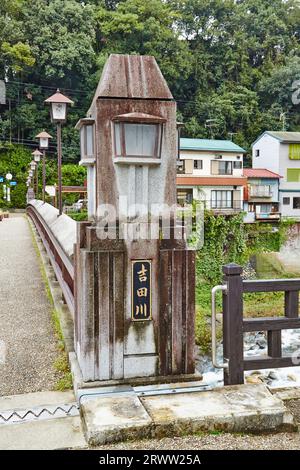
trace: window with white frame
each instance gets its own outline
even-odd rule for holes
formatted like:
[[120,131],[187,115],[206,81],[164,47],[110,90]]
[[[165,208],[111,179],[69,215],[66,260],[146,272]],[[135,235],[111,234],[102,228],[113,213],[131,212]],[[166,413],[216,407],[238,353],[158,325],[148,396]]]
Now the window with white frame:
[[215,190],[211,191],[211,207],[214,209],[226,209],[233,208],[233,191],[231,190]]

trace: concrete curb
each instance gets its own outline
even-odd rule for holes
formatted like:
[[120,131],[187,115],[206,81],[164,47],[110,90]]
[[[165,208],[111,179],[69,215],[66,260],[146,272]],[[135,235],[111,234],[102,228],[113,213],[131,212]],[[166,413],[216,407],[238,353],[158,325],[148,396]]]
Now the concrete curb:
[[294,432],[298,430],[294,418],[284,405],[283,401],[272,394],[264,384],[258,385],[241,385],[221,388],[205,392],[178,393],[140,397],[134,390],[116,394],[118,388],[110,395],[83,397],[81,408],[81,412],[86,440],[90,446],[101,445],[139,438],[156,438],[180,436],[200,432],[209,432],[213,431],[254,433],[286,431]]

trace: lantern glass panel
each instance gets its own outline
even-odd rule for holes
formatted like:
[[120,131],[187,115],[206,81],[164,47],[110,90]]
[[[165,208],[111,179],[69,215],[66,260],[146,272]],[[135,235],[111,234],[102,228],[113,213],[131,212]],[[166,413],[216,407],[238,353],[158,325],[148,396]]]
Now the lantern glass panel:
[[115,152],[117,156],[121,156],[122,154],[121,147],[122,149],[121,140],[121,125],[118,123],[116,123],[114,128],[115,130]]
[[154,156],[155,152],[156,137],[157,129],[157,125],[137,124],[125,123],[125,137],[126,155],[139,156]]
[[161,124],[159,124],[130,123],[127,122],[123,123],[115,123],[115,151],[117,156],[130,157],[141,157],[160,158],[160,152],[161,130]]
[[91,157],[94,156],[94,138],[93,125],[87,125],[86,128],[86,155],[87,157]]
[[81,158],[83,159],[93,157],[95,156],[94,143],[94,126],[92,125],[83,125],[80,131]]
[[38,163],[39,161],[40,163],[40,156],[39,155],[35,155],[34,157],[34,161]]
[[52,103],[51,107],[52,113],[52,117],[54,121],[65,121],[66,119],[66,113],[67,107],[66,103]]
[[50,139],[46,138],[40,138],[40,148],[43,149],[47,149],[48,147],[48,140]]
[[81,154],[81,158],[84,159],[85,157],[85,128],[83,125],[80,130],[80,140]]

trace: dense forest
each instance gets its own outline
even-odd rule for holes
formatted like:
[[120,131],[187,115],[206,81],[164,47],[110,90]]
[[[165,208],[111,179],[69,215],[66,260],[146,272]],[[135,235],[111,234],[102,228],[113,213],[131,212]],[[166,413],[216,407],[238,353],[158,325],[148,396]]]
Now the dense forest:
[[8,143],[23,143],[30,148],[35,147],[34,136],[43,128],[53,132],[49,119],[49,110],[42,102],[58,88],[75,101],[64,130],[64,162],[78,161],[79,155],[78,135],[74,128],[76,121],[85,115],[109,53],[148,54],[155,56],[178,103],[178,117],[185,123],[184,136],[189,137],[229,138],[248,149],[257,136],[266,129],[300,130],[299,105],[293,104],[292,95],[300,78],[300,4],[297,0],[104,0],[0,0],[0,80],[5,80],[6,104],[0,105],[0,147]]

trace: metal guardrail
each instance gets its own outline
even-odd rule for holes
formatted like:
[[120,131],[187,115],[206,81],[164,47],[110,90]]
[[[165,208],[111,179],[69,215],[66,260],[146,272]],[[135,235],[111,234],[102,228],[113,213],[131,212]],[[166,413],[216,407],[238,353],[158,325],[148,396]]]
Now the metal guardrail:
[[33,222],[38,232],[48,255],[56,277],[61,287],[64,299],[74,319],[75,304],[74,306],[74,266],[72,261],[68,255],[65,252],[60,244],[36,209],[32,206],[27,206],[27,213]]

